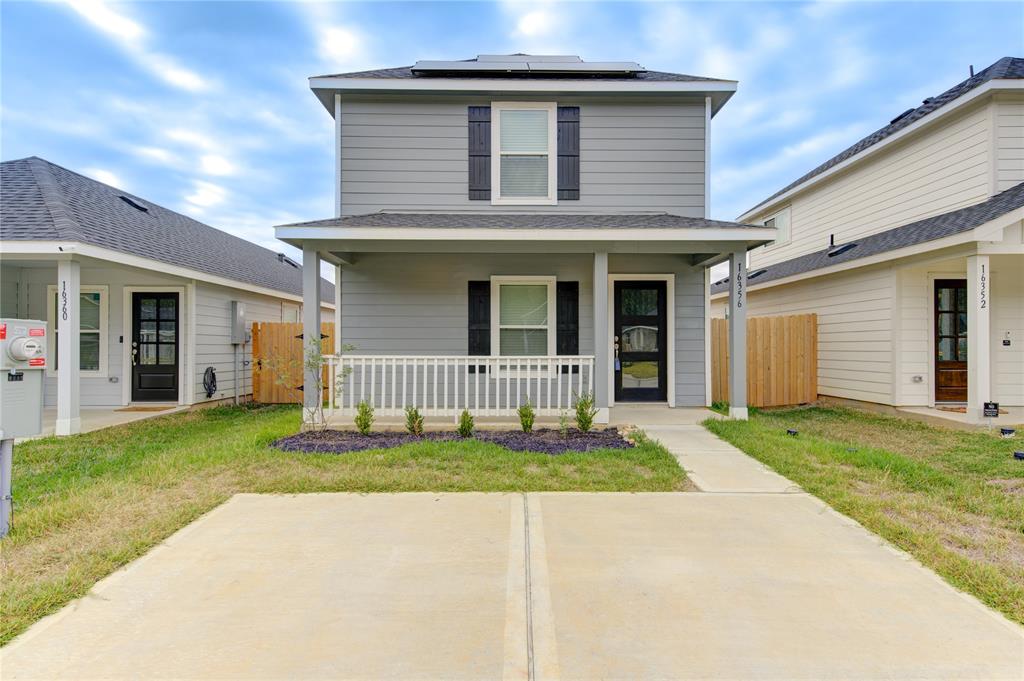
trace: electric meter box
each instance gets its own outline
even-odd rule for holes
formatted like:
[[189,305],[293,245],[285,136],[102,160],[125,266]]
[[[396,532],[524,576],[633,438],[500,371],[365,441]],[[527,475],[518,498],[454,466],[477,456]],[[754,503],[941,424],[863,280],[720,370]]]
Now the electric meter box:
[[236,300],[231,302],[231,344],[244,344],[248,342],[247,333],[245,322],[245,303]]
[[27,437],[40,434],[42,430],[43,386],[47,364],[47,326],[45,321],[0,318],[0,430],[3,438]]

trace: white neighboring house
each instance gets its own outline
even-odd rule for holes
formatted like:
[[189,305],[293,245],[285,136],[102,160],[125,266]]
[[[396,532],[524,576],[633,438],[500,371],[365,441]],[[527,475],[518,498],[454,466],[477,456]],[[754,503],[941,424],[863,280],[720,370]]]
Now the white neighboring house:
[[[815,312],[819,321],[819,395],[912,409],[965,409],[969,422],[982,420],[984,402],[994,401],[1011,408],[1024,404],[1024,58],[1006,57],[936,97],[931,97],[746,212],[739,220],[776,227],[780,234],[774,242],[749,253],[749,315],[776,315]],[[723,317],[727,280],[712,286],[713,313]]]
[[[0,316],[48,321],[48,363],[44,394],[45,407],[56,408],[56,434],[73,434],[82,428],[81,408],[122,408],[133,404],[185,406],[235,397],[236,346],[231,343],[232,300],[244,303],[246,329],[255,321],[297,321],[301,319],[302,272],[299,265],[289,258],[37,157],[0,163]],[[240,347],[238,394],[251,394],[250,344]],[[333,286],[320,278],[320,301],[333,301]],[[213,367],[218,383],[213,393],[203,386],[208,367]]]

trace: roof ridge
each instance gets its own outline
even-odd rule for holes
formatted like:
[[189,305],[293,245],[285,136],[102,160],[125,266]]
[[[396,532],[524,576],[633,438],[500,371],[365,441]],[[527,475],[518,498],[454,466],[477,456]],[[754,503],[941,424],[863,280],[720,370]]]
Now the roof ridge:
[[37,156],[32,156],[25,159],[31,170],[47,210],[50,214],[59,236],[63,239],[83,240],[83,232],[81,227],[73,216],[72,212],[66,203],[63,192],[51,171],[50,167],[51,163]]

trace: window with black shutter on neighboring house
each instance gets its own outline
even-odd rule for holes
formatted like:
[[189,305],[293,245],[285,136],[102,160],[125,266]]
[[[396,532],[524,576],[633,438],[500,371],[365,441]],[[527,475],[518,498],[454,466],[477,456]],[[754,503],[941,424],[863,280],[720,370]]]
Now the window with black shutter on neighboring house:
[[[486,200],[499,205],[538,205],[553,204],[560,200],[580,200],[580,107],[537,103],[501,103],[495,111],[489,106],[468,106],[468,196],[470,200]],[[492,131],[496,127],[499,131],[499,139],[492,143]]]

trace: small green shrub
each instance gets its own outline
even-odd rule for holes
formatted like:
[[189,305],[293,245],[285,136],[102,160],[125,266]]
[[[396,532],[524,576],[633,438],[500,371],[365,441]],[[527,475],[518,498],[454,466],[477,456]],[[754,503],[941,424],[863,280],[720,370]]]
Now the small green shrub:
[[474,419],[468,410],[463,410],[460,415],[457,427],[457,431],[458,435],[464,438],[472,437],[475,427]]
[[581,432],[585,433],[590,431],[593,425],[593,421],[598,411],[594,405],[595,401],[592,391],[581,395],[576,395],[575,418],[577,427]]
[[569,436],[570,423],[567,411],[563,409],[560,411],[559,418],[559,430],[561,437],[566,438]]
[[374,419],[374,408],[366,401],[364,400],[359,402],[356,415],[354,420],[357,429],[360,434],[365,435],[369,435]]
[[535,411],[528,399],[526,403],[518,408],[517,413],[519,417],[522,429],[524,433],[531,433],[535,422]]
[[405,409],[406,419],[406,428],[409,433],[416,436],[422,435],[424,431],[424,419],[422,415],[416,407],[409,407]]

